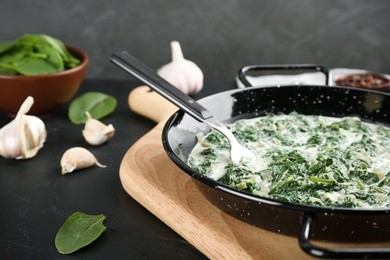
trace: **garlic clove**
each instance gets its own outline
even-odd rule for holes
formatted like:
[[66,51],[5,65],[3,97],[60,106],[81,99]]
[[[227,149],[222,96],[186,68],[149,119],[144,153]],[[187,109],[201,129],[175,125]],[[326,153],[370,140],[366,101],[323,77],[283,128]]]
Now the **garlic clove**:
[[26,154],[28,158],[30,158],[35,155],[38,151],[43,145],[44,141],[46,140],[47,132],[45,128],[45,126],[42,120],[38,118],[38,117],[25,115],[27,128],[26,129],[26,134],[27,138],[26,139],[27,145],[22,147],[26,147],[25,154]]
[[203,87],[203,82],[204,78],[203,73],[199,67],[193,62],[184,58],[179,42],[171,41],[172,61],[158,69],[157,73],[166,80],[186,94],[194,94],[199,92]]
[[113,137],[115,130],[112,124],[108,125],[106,125],[101,122],[100,121],[93,118],[92,117],[89,112],[86,112],[87,120],[84,129],[82,133],[86,141],[90,144],[96,146],[100,145],[104,143],[109,139]]
[[0,130],[0,155],[6,158],[23,159],[33,158],[43,146],[47,136],[47,132],[45,128],[45,125],[42,120],[37,117],[26,115],[35,101],[30,95],[26,99],[21,106],[15,118],[1,129]]
[[23,129],[23,126],[19,120],[17,121],[12,121],[1,129],[0,132],[0,153],[3,157],[8,158],[18,158],[21,156],[22,152],[22,146],[24,145],[25,141],[22,140],[23,136],[20,129]]
[[80,147],[74,147],[69,149],[63,154],[63,155],[60,162],[62,174],[64,175],[68,173],[70,173],[76,170],[87,168],[96,165],[102,168],[105,168],[106,166],[99,163],[95,157],[91,152],[84,148]]

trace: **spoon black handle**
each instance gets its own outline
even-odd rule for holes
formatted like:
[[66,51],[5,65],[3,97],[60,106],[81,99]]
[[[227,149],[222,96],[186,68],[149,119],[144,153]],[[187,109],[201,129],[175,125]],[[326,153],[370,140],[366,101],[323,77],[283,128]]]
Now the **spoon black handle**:
[[121,51],[123,52],[118,52],[111,55],[110,59],[113,63],[127,72],[140,80],[150,87],[155,91],[177,106],[196,119],[202,122],[212,117],[212,114],[205,108],[193,99],[175,87],[159,75],[153,70],[125,51]]

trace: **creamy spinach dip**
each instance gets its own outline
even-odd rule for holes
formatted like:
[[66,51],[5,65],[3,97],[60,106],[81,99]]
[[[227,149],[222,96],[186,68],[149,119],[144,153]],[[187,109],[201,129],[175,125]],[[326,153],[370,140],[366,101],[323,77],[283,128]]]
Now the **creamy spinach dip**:
[[234,188],[262,196],[284,201],[310,205],[353,208],[390,208],[389,194],[390,190],[390,128],[363,122],[357,117],[334,118],[315,115],[303,115],[294,112],[290,114],[270,114],[265,117],[246,120],[240,120],[227,126],[240,142],[256,154],[256,160],[252,162],[244,161],[239,165],[233,164],[229,157],[229,144],[226,138],[218,132],[212,131],[204,137],[202,133],[197,135],[198,142],[189,156],[188,163],[192,168],[209,177]]

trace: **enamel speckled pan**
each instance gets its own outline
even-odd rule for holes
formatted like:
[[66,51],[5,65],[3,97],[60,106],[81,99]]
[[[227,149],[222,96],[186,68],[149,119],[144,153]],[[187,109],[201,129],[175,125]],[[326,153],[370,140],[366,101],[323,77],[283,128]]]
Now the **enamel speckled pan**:
[[[179,110],[169,119],[164,127],[162,139],[165,150],[172,161],[199,183],[199,188],[206,198],[223,211],[245,222],[270,231],[292,236],[298,236],[301,248],[307,253],[317,257],[330,258],[390,258],[390,248],[372,248],[366,245],[374,241],[390,241],[390,209],[354,209],[314,206],[285,202],[262,197],[240,191],[209,178],[192,169],[187,163],[188,157],[196,143],[195,135],[201,132],[206,133],[210,131],[210,127],[194,118],[183,110]],[[386,93],[341,87],[327,86],[292,85],[284,86],[252,87],[224,92],[201,99],[198,102],[222,122],[231,123],[239,119],[260,117],[267,114],[280,112],[287,113],[294,111],[303,114],[314,114],[333,117],[354,116],[359,116],[362,120],[379,124],[390,125],[390,94]],[[111,58],[114,63],[133,75],[154,73],[138,61],[128,54],[123,53],[114,54]],[[362,243],[362,248],[325,248],[314,245],[311,240],[350,242]],[[144,80],[146,84],[153,88],[155,82]],[[139,65],[144,69],[139,71]]]

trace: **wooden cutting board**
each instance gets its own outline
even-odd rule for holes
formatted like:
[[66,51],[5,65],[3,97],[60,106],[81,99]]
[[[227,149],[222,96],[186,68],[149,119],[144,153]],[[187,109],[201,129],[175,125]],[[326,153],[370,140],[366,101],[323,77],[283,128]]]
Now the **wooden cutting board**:
[[[161,136],[163,127],[166,120],[177,108],[146,87],[140,87],[132,91],[129,97],[130,107],[136,112],[158,122],[157,126],[140,139],[128,150],[123,159],[120,168],[120,178],[123,186],[127,193],[176,232],[208,257],[212,259],[314,259],[300,249],[297,238],[288,236],[254,227],[234,218],[215,207],[198,190],[196,182],[173,163],[166,154],[162,146]],[[326,243],[327,246],[340,247],[340,244]],[[359,247],[359,245],[347,245],[343,246]],[[377,244],[381,247],[386,247],[386,244]]]

